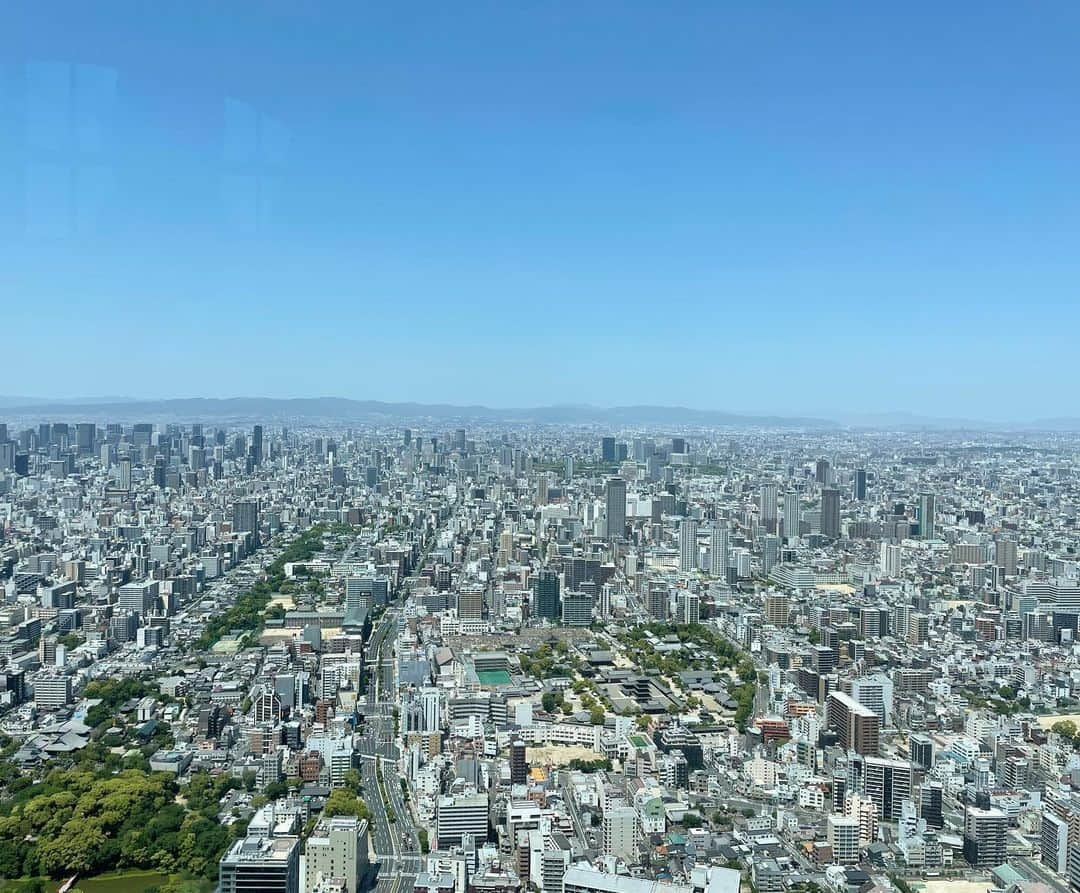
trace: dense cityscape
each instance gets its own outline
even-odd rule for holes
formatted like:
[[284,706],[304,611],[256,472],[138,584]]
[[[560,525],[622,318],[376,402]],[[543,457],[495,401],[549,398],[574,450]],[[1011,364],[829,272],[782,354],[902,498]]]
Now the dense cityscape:
[[0,875],[0,890],[377,893],[968,893],[1080,889],[1079,442],[1070,434],[881,431],[798,427],[631,427],[415,419],[377,423],[19,421],[0,426]]

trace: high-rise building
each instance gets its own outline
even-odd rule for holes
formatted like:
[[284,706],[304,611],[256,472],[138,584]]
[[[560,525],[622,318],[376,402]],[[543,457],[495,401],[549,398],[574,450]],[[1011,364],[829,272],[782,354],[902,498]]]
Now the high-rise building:
[[791,598],[786,594],[770,591],[765,595],[764,604],[764,617],[766,622],[778,626],[787,626],[790,620],[791,606]]
[[1040,838],[1040,854],[1042,863],[1058,874],[1065,875],[1067,870],[1068,854],[1069,823],[1048,808],[1043,808]]
[[857,501],[866,501],[867,495],[867,474],[866,469],[855,469],[853,488],[853,498]]
[[801,512],[800,503],[800,492],[793,488],[784,494],[784,502],[783,534],[789,543],[800,535]]
[[614,541],[622,539],[625,535],[626,523],[626,483],[622,478],[614,477],[607,480],[606,499],[607,539]]
[[438,687],[428,686],[420,689],[420,701],[422,726],[420,732],[437,732],[442,730],[442,692]]
[[530,614],[536,617],[545,618],[553,622],[558,622],[560,615],[560,583],[558,574],[554,571],[549,569],[541,569],[537,573],[533,583],[533,596],[530,608]]
[[964,857],[970,866],[977,869],[997,867],[1006,861],[1006,836],[1008,820],[1006,813],[998,808],[984,809],[968,805],[965,811],[963,846]]
[[146,580],[141,582],[124,584],[119,590],[117,606],[120,612],[130,612],[142,617],[152,613],[157,606],[160,595],[160,583],[155,580]]
[[936,534],[936,505],[935,494],[928,492],[923,492],[918,495],[918,511],[919,533],[920,537],[925,540],[934,539]]
[[649,582],[646,600],[646,609],[650,616],[659,620],[666,620],[668,616],[670,599],[668,588],[663,581],[658,580]]
[[510,745],[510,766],[511,784],[517,785],[527,783],[529,768],[527,761],[527,752],[525,742],[516,738]]
[[830,814],[827,819],[827,843],[832,848],[833,862],[840,865],[853,865],[858,863],[860,849],[859,845],[860,823],[858,817],[834,814]]
[[72,677],[67,675],[55,675],[47,676],[39,673],[33,684],[35,705],[41,709],[54,709],[62,707],[72,702]]
[[915,774],[911,763],[868,755],[864,761],[864,785],[866,794],[875,804],[878,819],[894,821],[900,817],[902,801],[913,799],[915,784]]
[[488,834],[488,794],[441,795],[436,802],[436,840],[433,846],[442,849],[461,845],[464,837],[468,834],[476,844],[486,842]]
[[592,621],[592,617],[594,602],[593,596],[586,592],[577,592],[567,591],[563,593],[561,609],[561,620],[564,625],[571,626],[588,626]]
[[250,448],[251,457],[256,465],[262,464],[264,458],[263,425],[254,425],[253,432]]
[[680,570],[686,572],[696,570],[698,566],[698,545],[697,541],[698,521],[691,519],[684,519],[679,526]]
[[76,447],[80,453],[86,453],[92,451],[96,435],[96,425],[93,423],[76,423]]
[[259,506],[257,500],[239,500],[233,504],[232,519],[233,532],[250,532],[254,540],[258,543],[259,521]]
[[831,480],[831,467],[830,462],[826,459],[819,459],[816,463],[815,476],[816,482],[821,485],[828,485]]
[[679,622],[685,624],[698,623],[700,620],[700,596],[696,593],[685,590],[679,592],[678,608],[679,612]]
[[306,891],[315,890],[321,881],[333,878],[344,878],[346,893],[358,893],[368,860],[367,821],[353,816],[336,816],[320,820],[305,844],[305,869],[304,887]]
[[482,619],[485,589],[480,585],[466,585],[461,588],[457,596],[457,610],[459,618],[463,619],[474,620]]
[[822,536],[832,539],[838,539],[840,535],[840,490],[830,487],[824,487],[821,493],[821,512],[820,527]]
[[726,580],[729,561],[729,531],[725,521],[717,518],[713,523],[710,535],[710,571],[712,576],[721,578]]
[[780,538],[772,534],[768,534],[763,538],[762,545],[762,574],[767,577],[779,560],[780,546]]
[[602,827],[603,831],[603,854],[628,860],[634,857],[636,844],[637,812],[632,806],[612,806],[604,812]]
[[995,563],[1004,576],[1016,576],[1018,562],[1017,543],[1014,539],[998,538],[995,542]]
[[829,693],[826,712],[827,727],[837,733],[840,745],[846,750],[852,750],[863,755],[876,755],[879,750],[880,718],[874,710],[861,704],[845,692],[834,691]]
[[130,491],[132,487],[132,462],[130,457],[126,456],[122,456],[119,460],[117,468],[117,479],[116,477],[117,488],[124,491]]
[[933,742],[929,735],[922,733],[912,733],[909,738],[910,755],[913,763],[928,771],[933,768],[934,761]]
[[299,893],[299,839],[295,837],[257,837],[249,836],[235,842],[222,857],[219,864],[219,892],[224,893]]
[[601,461],[606,462],[612,462],[616,461],[616,442],[614,437],[610,436],[601,437]]
[[882,576],[889,579],[896,579],[902,574],[903,556],[902,548],[899,544],[882,543],[880,549],[880,571]]
[[775,483],[765,483],[760,486],[759,503],[759,513],[761,523],[769,533],[775,533],[777,528],[777,514],[778,488]]
[[939,782],[929,782],[922,785],[920,796],[920,815],[930,828],[940,829],[944,826],[943,805],[943,785]]

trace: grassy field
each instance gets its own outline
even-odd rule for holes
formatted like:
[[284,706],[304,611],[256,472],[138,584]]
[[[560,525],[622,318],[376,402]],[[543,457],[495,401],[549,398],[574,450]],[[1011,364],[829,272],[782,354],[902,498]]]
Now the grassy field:
[[[171,877],[160,872],[142,871],[130,871],[105,874],[90,878],[81,878],[74,887],[83,893],[143,893],[150,888],[163,886],[171,880],[179,880],[179,876],[175,875]],[[0,881],[0,893],[7,893],[24,889],[27,879],[10,881]],[[209,893],[215,885],[206,881],[189,881],[191,893]],[[42,878],[43,890],[53,893],[59,888],[60,882]]]
[[126,872],[121,873],[102,875],[92,878],[80,879],[75,886],[84,893],[141,893],[151,887],[160,887],[169,881],[169,876],[158,872]]

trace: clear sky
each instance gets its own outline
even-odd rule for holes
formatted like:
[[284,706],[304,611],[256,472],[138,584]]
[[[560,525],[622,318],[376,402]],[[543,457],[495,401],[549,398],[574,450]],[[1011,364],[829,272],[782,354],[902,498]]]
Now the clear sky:
[[3,314],[4,393],[37,396],[339,396],[493,405],[661,403],[758,412],[911,411],[1002,420],[1075,414],[1080,235],[1080,4],[751,2],[260,4],[50,3],[6,3],[0,17],[0,308]]

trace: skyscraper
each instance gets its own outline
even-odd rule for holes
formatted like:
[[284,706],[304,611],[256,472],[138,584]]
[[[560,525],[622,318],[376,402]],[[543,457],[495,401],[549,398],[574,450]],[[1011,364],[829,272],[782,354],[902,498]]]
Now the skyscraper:
[[251,532],[254,539],[258,544],[259,520],[259,511],[258,502],[254,500],[241,500],[233,503],[232,524],[234,532]]
[[777,512],[778,488],[775,483],[765,483],[761,485],[759,497],[759,510],[761,523],[769,533],[775,533],[777,526]]
[[607,539],[612,540],[622,539],[625,535],[626,519],[626,483],[622,478],[614,477],[607,481],[606,497]]
[[686,572],[696,570],[698,565],[698,546],[697,542],[698,524],[696,520],[685,519],[680,523],[679,534],[680,560],[680,570]]
[[867,496],[867,474],[865,469],[856,469],[854,476],[853,496],[856,501],[865,501]]
[[263,447],[263,425],[255,425],[253,429],[252,441],[250,447],[252,458],[256,465],[261,464],[264,456]]
[[560,583],[558,574],[554,571],[549,569],[541,569],[537,574],[533,584],[533,597],[530,612],[533,616],[546,618],[556,623],[560,617]]
[[821,515],[820,526],[822,535],[831,539],[837,539],[840,535],[840,493],[837,488],[827,487],[822,489],[821,500]]
[[126,491],[131,490],[132,482],[132,463],[130,457],[124,456],[118,461],[117,482],[118,489]]
[[929,492],[921,492],[918,497],[918,510],[919,534],[922,539],[934,539],[936,532],[936,502],[934,494]]
[[718,519],[713,522],[710,538],[710,570],[712,576],[722,578],[726,580],[729,561],[729,533],[726,521]]
[[605,462],[612,462],[616,461],[616,454],[615,437],[607,436],[601,439],[601,460]]
[[830,462],[826,459],[819,459],[816,463],[815,476],[816,482],[822,485],[826,485],[830,483],[831,471],[831,467]]
[[797,489],[793,489],[784,494],[784,511],[783,530],[785,538],[790,542],[800,535],[801,512],[800,503],[800,494]]
[[764,537],[762,545],[762,569],[763,575],[767,576],[778,561],[780,548],[780,538],[773,534],[769,534]]

